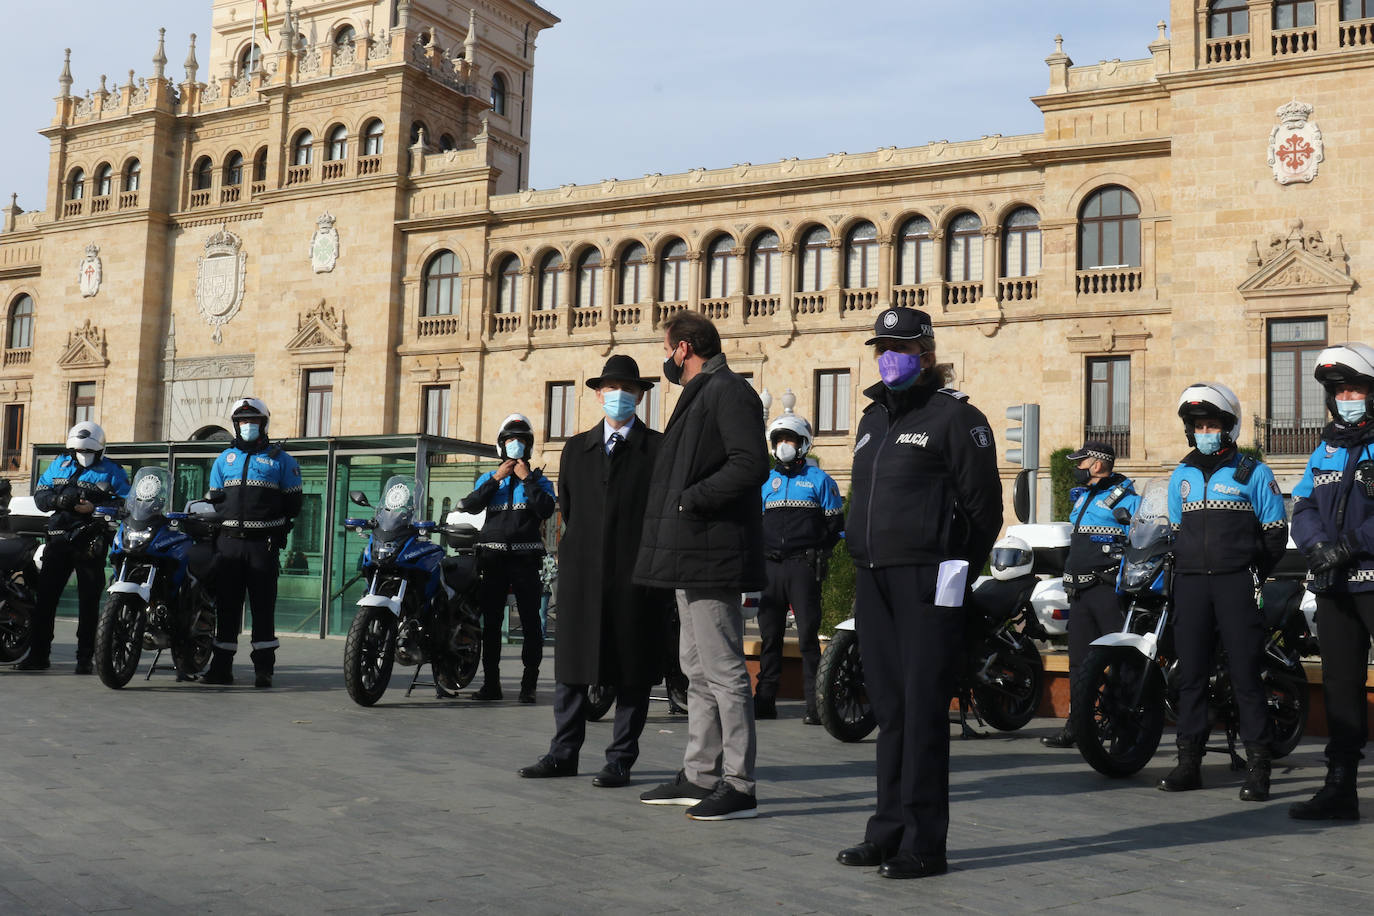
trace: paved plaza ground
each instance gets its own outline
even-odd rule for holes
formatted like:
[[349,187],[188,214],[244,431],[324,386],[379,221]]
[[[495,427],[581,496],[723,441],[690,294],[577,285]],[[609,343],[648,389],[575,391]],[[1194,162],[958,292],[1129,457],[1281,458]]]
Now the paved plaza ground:
[[[692,823],[680,808],[642,806],[638,792],[673,775],[680,766],[686,722],[655,702],[629,789],[596,789],[590,784],[611,726],[593,722],[578,778],[519,780],[514,771],[544,753],[552,729],[550,657],[535,708],[514,703],[519,661],[510,653],[503,664],[508,700],[500,704],[436,700],[422,689],[405,699],[403,670],[377,708],[357,708],[342,689],[342,641],[290,640],[282,648],[276,689],[200,687],[161,673],[116,692],[72,672],[73,628],[60,621],[53,670],[39,675],[0,671],[5,740],[0,748],[0,913],[720,913],[1016,912],[1034,910],[1101,913],[1247,911],[1261,913],[1367,913],[1374,910],[1374,769],[1360,779],[1369,823],[1304,825],[1287,818],[1286,805],[1313,792],[1323,777],[1319,740],[1309,740],[1274,769],[1274,799],[1259,805],[1236,800],[1240,779],[1217,754],[1206,758],[1206,791],[1167,796],[1152,787],[1171,763],[1163,752],[1137,778],[1110,781],[1089,770],[1076,753],[1045,749],[1037,740],[1059,724],[1038,719],[1020,733],[954,742],[949,875],[916,881],[892,881],[835,863],[836,850],[860,839],[873,801],[873,743],[842,744],[801,722],[801,704],[784,703],[779,720],[759,723],[759,817],[751,821]],[[238,673],[252,683],[245,650]]]

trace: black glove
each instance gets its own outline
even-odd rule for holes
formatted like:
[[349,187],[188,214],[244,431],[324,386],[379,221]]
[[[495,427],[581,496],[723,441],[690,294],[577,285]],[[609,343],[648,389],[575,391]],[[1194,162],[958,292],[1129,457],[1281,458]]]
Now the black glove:
[[68,486],[63,488],[54,500],[54,505],[56,509],[63,511],[71,511],[82,498],[79,488],[72,486]]
[[1308,553],[1309,566],[1313,573],[1324,572],[1330,570],[1338,570],[1349,564],[1352,552],[1349,544],[1344,537],[1332,542],[1322,542],[1315,545]]
[[269,537],[269,545],[272,549],[280,551],[287,546],[289,530],[287,526],[275,530]]
[[1344,578],[1343,573],[1338,569],[1333,568],[1314,573],[1307,589],[1316,594],[1322,594],[1332,591]]

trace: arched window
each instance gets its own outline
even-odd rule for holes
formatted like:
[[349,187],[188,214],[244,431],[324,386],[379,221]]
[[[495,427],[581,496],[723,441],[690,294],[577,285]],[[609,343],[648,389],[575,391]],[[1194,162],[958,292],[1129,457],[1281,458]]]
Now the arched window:
[[735,240],[730,235],[721,235],[714,239],[709,246],[706,270],[706,298],[726,298],[732,290],[731,278],[731,266],[734,259]]
[[538,308],[542,310],[552,310],[560,308],[563,304],[563,292],[562,283],[564,262],[562,256],[556,252],[549,252],[540,260],[538,281],[539,287]]
[[106,163],[102,163],[97,169],[95,173],[95,196],[100,197],[106,197],[110,195],[112,191],[113,181],[113,171],[111,166]]
[[296,166],[309,165],[313,163],[313,134],[308,130],[304,130],[297,134],[292,147],[292,165]]
[[906,220],[899,233],[900,245],[898,252],[898,285],[916,285],[931,282],[934,276],[934,246],[932,225],[928,219],[922,216],[916,216]]
[[246,48],[240,53],[238,61],[238,70],[240,74],[245,74],[255,72],[259,69],[262,55],[259,47],[255,44]]
[[1345,21],[1369,18],[1374,18],[1374,0],[1341,0],[1340,16],[1341,20]]
[[680,239],[674,239],[664,248],[661,268],[659,295],[660,301],[671,302],[685,301],[689,298],[688,285],[688,250],[685,242]]
[[771,230],[760,233],[753,241],[751,248],[751,262],[750,295],[774,295],[781,292],[779,237]]
[[1275,30],[1315,26],[1315,0],[1275,0],[1273,7],[1274,25]]
[[210,189],[212,185],[213,164],[209,156],[202,156],[197,161],[193,170],[192,189],[197,191]]
[[382,154],[383,148],[384,125],[380,119],[373,119],[364,127],[363,156],[378,156]]
[[850,229],[846,241],[846,268],[845,287],[853,289],[864,289],[877,287],[878,248],[876,227],[870,222],[861,222]]
[[460,266],[457,258],[453,252],[445,250],[437,253],[428,260],[423,272],[423,292],[422,316],[450,315],[457,313],[460,300]]
[[239,152],[235,151],[227,155],[223,169],[222,184],[227,187],[241,186],[243,178],[243,168],[244,162],[243,157]]
[[67,185],[67,199],[74,201],[83,199],[85,190],[86,178],[84,170],[80,168],[76,168],[70,174]]
[[981,222],[975,214],[968,212],[957,215],[950,225],[946,278],[949,282],[976,282],[982,280],[983,256]]
[[1213,0],[1209,9],[1208,38],[1216,38],[1249,34],[1248,7],[1247,0]]
[[331,129],[328,135],[326,157],[328,161],[333,161],[347,159],[348,133],[346,126],[338,125]]
[[135,191],[139,190],[141,179],[141,161],[135,158],[129,161],[125,166],[122,179],[122,189],[126,191]]
[[12,303],[9,314],[7,342],[8,349],[26,349],[32,346],[34,304],[32,298],[26,294],[21,294]]
[[643,244],[635,243],[625,249],[621,256],[620,269],[620,304],[635,304],[647,298],[649,290],[649,276],[648,265],[645,261],[647,253]]
[[1002,275],[1009,278],[1038,276],[1041,271],[1041,237],[1038,212],[1027,206],[1015,210],[1008,216],[1004,225],[1003,242]]
[[341,51],[347,48],[353,48],[356,37],[356,30],[350,25],[343,25],[335,34],[333,41],[333,47],[335,52]]
[[602,257],[599,250],[593,248],[585,251],[577,260],[577,279],[576,306],[583,308],[594,307],[600,305],[600,299],[602,264]]
[[414,146],[423,141],[427,148],[429,144],[430,132],[425,123],[417,120],[412,123],[410,130],[410,146]]
[[267,165],[268,151],[265,146],[257,151],[254,157],[253,164],[253,171],[252,180],[255,182],[265,182],[267,175]]
[[456,139],[450,134],[446,133],[441,136],[439,143],[439,150],[442,152],[452,151],[457,149]]
[[801,239],[798,279],[798,292],[814,292],[824,290],[830,285],[833,274],[831,251],[828,246],[830,238],[829,232],[825,228],[817,226],[807,231]]
[[495,73],[492,78],[490,102],[492,110],[499,115],[506,115],[507,104],[506,100],[507,90],[505,78],[501,73]]
[[498,282],[497,313],[512,313],[520,311],[521,307],[520,293],[521,281],[519,259],[513,255],[508,257],[501,262],[497,272]]
[[1086,199],[1080,212],[1078,269],[1140,266],[1140,239],[1139,206],[1135,197],[1127,190],[1119,186],[1107,186],[1096,191]]

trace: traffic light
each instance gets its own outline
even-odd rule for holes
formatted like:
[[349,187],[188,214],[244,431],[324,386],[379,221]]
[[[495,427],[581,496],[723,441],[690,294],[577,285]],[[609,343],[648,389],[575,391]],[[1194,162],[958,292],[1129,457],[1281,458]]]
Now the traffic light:
[[1009,443],[1020,443],[1020,448],[1008,448],[1006,457],[1009,462],[1022,468],[1035,470],[1039,468],[1039,420],[1040,404],[1029,403],[1006,408],[1006,416],[1009,420],[1021,422],[1021,427],[1008,427],[1006,436]]

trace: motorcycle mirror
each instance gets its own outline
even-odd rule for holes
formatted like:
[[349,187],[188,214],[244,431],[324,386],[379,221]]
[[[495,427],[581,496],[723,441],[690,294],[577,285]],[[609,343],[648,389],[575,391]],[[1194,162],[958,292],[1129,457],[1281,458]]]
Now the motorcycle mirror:
[[1030,471],[1025,468],[1018,473],[1014,483],[1013,492],[1013,510],[1018,520],[1023,524],[1029,522],[1030,483],[1029,479]]
[[351,502],[359,506],[370,507],[370,503],[365,493],[360,490],[353,490],[349,492],[349,498]]

